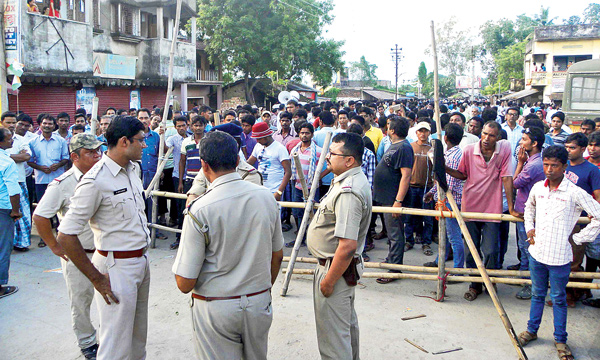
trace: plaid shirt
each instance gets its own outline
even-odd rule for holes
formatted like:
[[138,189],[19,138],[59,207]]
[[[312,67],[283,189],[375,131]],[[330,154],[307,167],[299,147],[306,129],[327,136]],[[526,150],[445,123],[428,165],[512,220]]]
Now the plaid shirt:
[[525,208],[524,218],[526,232],[536,229],[535,244],[529,246],[529,254],[539,262],[548,265],[557,266],[564,265],[573,261],[573,254],[569,238],[583,209],[592,216],[591,222],[578,233],[573,235],[573,240],[578,246],[584,242],[593,242],[600,233],[600,204],[590,195],[565,177],[563,177],[562,181],[558,187],[553,190],[549,188],[547,180],[536,183],[530,193]]
[[[445,160],[445,164],[449,167],[457,170],[462,157],[462,150],[459,146],[455,146],[445,151],[444,156]],[[446,179],[450,190],[459,208],[461,205],[462,193],[463,189],[464,181],[455,178],[447,174],[446,175]],[[429,191],[434,195],[434,198],[437,202],[438,197],[437,190],[437,186],[435,186]]]
[[371,191],[373,188],[373,183],[374,175],[376,167],[376,157],[374,153],[369,149],[365,148],[363,154],[361,168],[367,179],[371,187]]

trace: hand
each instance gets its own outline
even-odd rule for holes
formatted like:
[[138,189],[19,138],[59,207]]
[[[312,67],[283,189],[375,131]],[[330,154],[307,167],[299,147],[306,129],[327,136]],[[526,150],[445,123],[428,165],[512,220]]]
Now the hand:
[[45,166],[41,166],[40,165],[39,170],[46,174],[49,174],[53,171],[49,168],[51,167]]
[[424,200],[426,203],[430,203],[434,198],[433,194],[428,192],[428,193],[425,194]]
[[276,201],[280,201],[281,199],[281,195],[278,193],[276,192],[273,194],[276,200]]
[[56,164],[52,164],[49,168],[51,172],[53,172],[57,170],[58,170],[59,166],[58,163],[54,163]]
[[[401,208],[403,207],[401,202],[394,202],[393,206],[391,207],[397,208]],[[395,218],[401,217],[400,216],[402,215],[398,213],[395,213],[391,215]]]
[[21,154],[28,153],[26,149],[24,149],[20,151],[19,154]]
[[110,280],[108,274],[101,274],[102,276],[100,278],[93,282],[95,289],[101,294],[108,305],[111,305],[111,298],[114,303],[119,304],[118,300],[111,290]]
[[535,230],[536,229],[533,229],[527,232],[527,240],[531,246],[535,244],[535,240],[534,239],[536,235]]
[[518,152],[517,157],[519,163],[524,163],[527,161],[528,157],[528,156],[524,148],[522,147],[521,147]]
[[160,135],[164,134],[165,130],[162,126],[159,126],[158,129],[158,134]]
[[331,296],[334,290],[334,284],[330,284],[324,279],[323,279],[320,284],[320,290],[324,297],[325,296],[327,298]]
[[180,181],[177,189],[178,193],[183,193],[183,183],[181,182]]
[[16,211],[11,211],[9,216],[15,221],[21,218],[22,217],[22,213],[18,210]]
[[49,246],[52,252],[57,256],[63,259],[68,262],[69,261],[63,248],[62,247],[59,243],[56,243],[56,245]]
[[524,216],[524,214],[522,213],[520,213],[515,210],[511,210],[509,211],[510,215],[511,215],[518,218],[523,218]]

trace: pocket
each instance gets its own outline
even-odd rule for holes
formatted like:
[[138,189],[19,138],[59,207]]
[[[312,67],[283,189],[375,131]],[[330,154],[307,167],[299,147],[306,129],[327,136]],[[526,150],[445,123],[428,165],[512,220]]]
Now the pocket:
[[115,217],[120,220],[129,220],[133,217],[135,202],[132,195],[130,194],[116,195],[111,197],[110,200],[113,207]]

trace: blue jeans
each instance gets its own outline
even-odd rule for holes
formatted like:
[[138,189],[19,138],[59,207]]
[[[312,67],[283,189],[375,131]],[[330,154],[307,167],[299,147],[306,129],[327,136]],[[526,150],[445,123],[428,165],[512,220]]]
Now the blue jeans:
[[[408,215],[403,218],[405,224],[404,229],[406,242],[414,245],[414,234],[413,236],[416,227],[417,229],[420,222],[423,226],[422,239],[422,245],[431,245],[432,241],[433,217],[412,215]],[[432,209],[433,203],[424,203],[423,200],[424,193],[431,188],[423,188],[410,186],[408,192],[409,202],[405,206],[410,208],[423,209]]]
[[571,263],[558,266],[548,265],[538,262],[529,254],[529,266],[532,284],[532,294],[530,312],[530,318],[528,322],[527,331],[533,334],[537,334],[542,318],[544,307],[545,298],[548,290],[548,281],[551,287],[550,294],[553,303],[554,327],[554,337],[556,342],[561,343],[566,343],[568,335],[566,331],[567,318],[566,287],[571,270]]
[[[463,268],[465,261],[465,249],[461,231],[458,222],[455,218],[446,218],[446,232],[448,241],[452,248],[453,252],[454,264],[454,268]],[[446,251],[446,262],[449,256],[449,251]],[[448,209],[452,210],[450,205],[448,202],[447,205]],[[436,265],[439,259],[436,256]]]
[[527,234],[525,230],[524,222],[516,222],[516,230],[517,241],[518,247],[521,252],[520,266],[519,270],[524,271],[529,270],[529,250],[528,252],[529,244],[527,241]]
[[10,257],[13,246],[14,231],[15,221],[10,216],[11,209],[0,209],[0,227],[3,231],[0,231],[0,285],[5,285],[8,283],[9,275]]

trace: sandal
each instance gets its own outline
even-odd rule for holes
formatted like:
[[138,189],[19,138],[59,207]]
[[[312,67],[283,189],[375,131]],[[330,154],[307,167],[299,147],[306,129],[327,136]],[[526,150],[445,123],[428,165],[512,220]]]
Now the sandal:
[[433,254],[433,252],[430,245],[423,245],[422,248],[424,255],[428,256],[432,256]]
[[589,298],[581,301],[583,305],[598,308],[600,308],[600,299],[591,299]]
[[527,331],[522,331],[518,336],[518,340],[521,345],[522,346],[526,346],[528,343],[537,339],[537,334],[534,334]]
[[570,349],[568,345],[564,343],[555,343],[559,359],[562,360],[574,360],[574,358]]
[[483,292],[479,290],[475,290],[474,288],[469,288],[467,292],[464,294],[464,298],[468,301],[473,301]]
[[409,243],[405,243],[404,250],[405,252],[410,250],[413,249],[414,245]]
[[47,246],[45,242],[42,240],[40,240],[39,244],[38,242],[38,247],[41,248],[45,247]]
[[374,240],[380,240],[388,237],[386,232],[384,231],[381,232],[376,234],[373,237]]
[[380,284],[388,284],[397,280],[399,280],[400,279],[388,278],[379,278],[375,280],[377,281],[376,282]]

